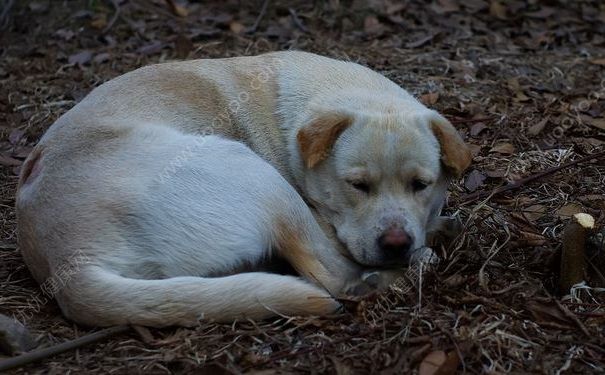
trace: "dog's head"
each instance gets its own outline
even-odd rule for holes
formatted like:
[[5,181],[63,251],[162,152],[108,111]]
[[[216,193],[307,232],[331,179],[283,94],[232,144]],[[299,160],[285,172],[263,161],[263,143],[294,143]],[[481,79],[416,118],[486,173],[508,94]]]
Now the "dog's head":
[[308,200],[335,229],[339,239],[358,263],[370,266],[384,266],[408,263],[415,252],[424,246],[427,230],[441,211],[449,178],[460,175],[470,164],[471,156],[469,149],[452,125],[435,111],[420,106],[420,110],[404,111],[392,110],[369,112],[320,111],[306,122],[297,134],[298,153],[304,166],[299,180]]

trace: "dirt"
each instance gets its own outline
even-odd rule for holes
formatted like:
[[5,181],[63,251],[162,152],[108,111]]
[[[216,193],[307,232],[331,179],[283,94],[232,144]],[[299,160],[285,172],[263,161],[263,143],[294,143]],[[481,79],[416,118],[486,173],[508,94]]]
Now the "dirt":
[[[456,240],[435,246],[442,259],[438,266],[414,273],[383,295],[347,304],[347,313],[332,317],[285,317],[263,322],[242,321],[229,325],[201,322],[198,328],[135,329],[19,369],[14,373],[156,373],[194,371],[202,373],[278,372],[361,373],[522,373],[601,372],[605,370],[604,242],[593,239],[587,253],[586,284],[566,294],[558,289],[562,229],[574,213],[585,212],[595,217],[597,232],[605,225],[605,158],[573,162],[605,151],[605,5],[601,2],[449,0],[422,1],[272,1],[168,2],[161,0],[16,1],[4,0],[0,2],[0,245],[0,313],[15,317],[27,325],[44,348],[96,331],[64,320],[55,302],[45,296],[28,272],[18,251],[14,198],[19,168],[34,144],[54,121],[98,85],[125,72],[148,64],[174,60],[252,55],[275,50],[298,49],[358,62],[376,69],[448,117],[473,148],[474,164],[463,178],[453,182],[446,212],[459,218],[465,227]],[[514,182],[557,166],[564,167],[518,185]],[[496,188],[509,185],[512,189],[490,196]]]

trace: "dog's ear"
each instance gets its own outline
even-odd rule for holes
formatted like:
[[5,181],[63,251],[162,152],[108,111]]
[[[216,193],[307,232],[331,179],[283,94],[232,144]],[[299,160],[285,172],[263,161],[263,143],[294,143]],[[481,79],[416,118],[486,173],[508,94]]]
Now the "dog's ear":
[[469,147],[468,147],[452,124],[442,116],[435,112],[431,117],[430,122],[430,127],[439,142],[441,149],[441,161],[448,171],[456,177],[460,177],[465,170],[470,166],[472,159],[472,154]]
[[343,131],[352,124],[352,119],[349,115],[335,113],[321,115],[316,117],[298,131],[297,137],[297,141],[303,161],[308,168],[312,168],[322,161],[327,158],[336,140]]

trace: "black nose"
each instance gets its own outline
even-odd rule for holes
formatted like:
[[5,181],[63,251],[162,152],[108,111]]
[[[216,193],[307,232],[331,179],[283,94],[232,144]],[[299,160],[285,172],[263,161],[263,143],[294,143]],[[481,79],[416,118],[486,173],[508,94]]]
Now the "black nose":
[[404,254],[408,250],[409,250],[413,242],[412,238],[407,232],[400,228],[390,228],[384,232],[378,239],[378,245],[381,251],[387,254],[394,256],[400,256]]

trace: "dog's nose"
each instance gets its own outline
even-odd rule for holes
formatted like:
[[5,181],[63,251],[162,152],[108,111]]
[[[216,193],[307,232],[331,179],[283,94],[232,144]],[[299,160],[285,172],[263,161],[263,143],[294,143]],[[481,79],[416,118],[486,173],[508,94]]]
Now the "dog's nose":
[[413,241],[411,237],[407,232],[400,228],[390,228],[385,231],[378,239],[379,248],[383,251],[387,253],[401,253],[407,251],[411,246]]

